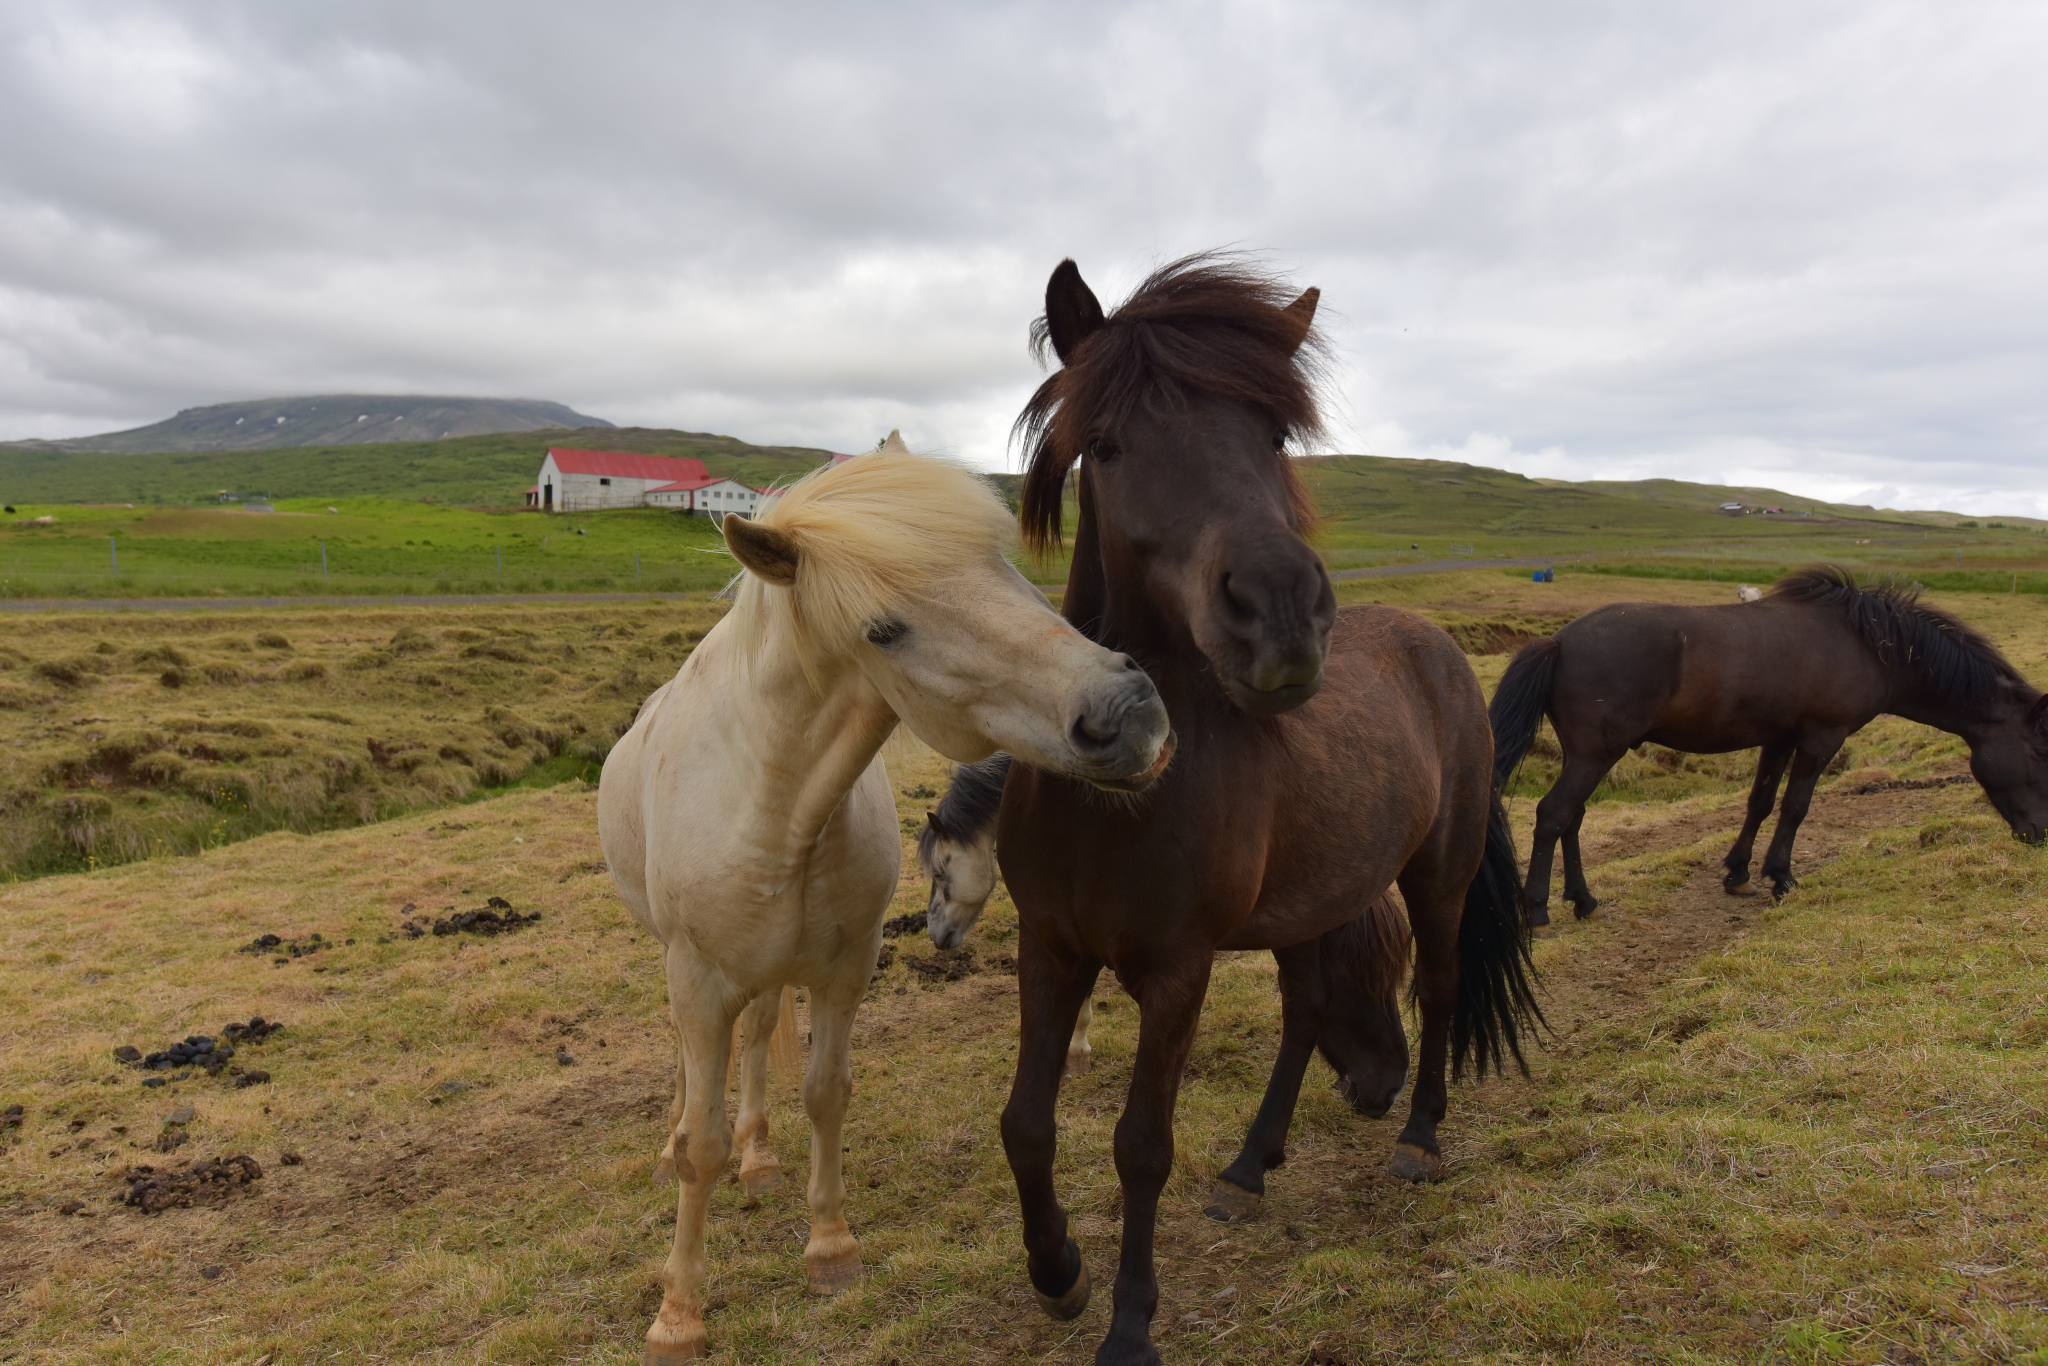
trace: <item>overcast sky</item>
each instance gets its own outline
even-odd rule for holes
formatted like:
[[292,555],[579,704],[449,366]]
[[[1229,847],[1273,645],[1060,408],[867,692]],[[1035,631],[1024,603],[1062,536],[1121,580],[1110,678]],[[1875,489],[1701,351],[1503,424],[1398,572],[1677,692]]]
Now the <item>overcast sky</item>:
[[2040,4],[1722,0],[1718,3],[843,4],[517,3],[15,0],[0,8],[0,437],[81,435],[151,422],[195,403],[342,390],[551,398],[611,420],[856,450],[896,425],[916,444],[1005,468],[1007,427],[1038,376],[1024,345],[1050,268],[1071,254],[1107,304],[1165,258],[1220,244],[1259,250],[1301,285],[1319,284],[1336,352],[1334,450],[1455,457],[1547,476],[1751,481],[1854,502],[2048,515],[2048,14]]

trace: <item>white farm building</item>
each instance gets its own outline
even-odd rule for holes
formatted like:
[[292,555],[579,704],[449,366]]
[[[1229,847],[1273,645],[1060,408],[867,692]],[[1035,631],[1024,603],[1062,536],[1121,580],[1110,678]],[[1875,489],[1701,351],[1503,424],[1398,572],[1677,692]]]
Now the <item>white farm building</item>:
[[710,475],[701,461],[693,458],[550,447],[543,461],[535,485],[526,490],[526,506],[537,510],[579,512],[651,506],[717,517],[731,511],[752,515],[767,493],[732,479]]

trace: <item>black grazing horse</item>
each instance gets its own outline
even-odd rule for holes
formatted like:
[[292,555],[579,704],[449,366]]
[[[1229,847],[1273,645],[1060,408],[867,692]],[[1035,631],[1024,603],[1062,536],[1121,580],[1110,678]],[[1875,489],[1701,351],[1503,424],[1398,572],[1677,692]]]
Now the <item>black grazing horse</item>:
[[1977,631],[1898,586],[1859,587],[1849,570],[1820,565],[1784,577],[1761,602],[1694,607],[1644,603],[1609,604],[1522,648],[1507,668],[1491,703],[1497,781],[1503,786],[1525,756],[1546,714],[1554,726],[1564,757],[1561,775],[1539,803],[1525,896],[1534,923],[1545,923],[1553,849],[1563,840],[1567,897],[1582,918],[1598,905],[1585,881],[1577,838],[1587,797],[1627,749],[1649,742],[1693,754],[1761,748],[1743,829],[1724,861],[1729,893],[1749,895],[1752,845],[1789,763],[1791,778],[1761,872],[1779,897],[1795,886],[1791,849],[1819,776],[1848,736],[1882,713],[1894,714],[1959,735],[1969,744],[1971,771],[2018,839],[2038,843],[2048,822],[2048,701]]
[[[1110,1327],[1097,1366],[1157,1363],[1148,1329],[1159,1300],[1152,1245],[1158,1202],[1173,1163],[1173,1110],[1217,950],[1265,948],[1286,955],[1359,918],[1396,883],[1409,917],[1422,1035],[1409,1115],[1391,1158],[1396,1171],[1417,1179],[1439,1171],[1447,1072],[1468,1055],[1483,1068],[1519,1055],[1518,1032],[1532,1015],[1515,856],[1492,780],[1492,746],[1482,691],[1456,643],[1420,616],[1390,608],[1337,608],[1325,568],[1302,538],[1315,513],[1287,452],[1319,427],[1313,388],[1315,290],[1290,300],[1276,282],[1235,262],[1207,256],[1165,266],[1108,316],[1069,260],[1053,272],[1037,334],[1061,360],[1019,421],[1031,457],[1021,497],[1025,538],[1040,549],[1058,541],[1067,475],[1079,460],[1077,532],[1062,612],[1085,635],[1137,658],[1157,684],[1179,740],[1171,765],[1140,797],[1114,801],[1051,773],[1014,764],[1003,790],[996,853],[1019,915],[1020,1049],[1001,1134],[1019,1192],[1029,1276],[1046,1312],[1069,1319],[1086,1306],[1090,1280],[1054,1186],[1055,1100],[1079,1009],[1106,964],[1138,1003],[1141,1019],[1130,1090],[1113,1142],[1124,1219]],[[1290,1107],[1306,1051],[1284,1088]]]

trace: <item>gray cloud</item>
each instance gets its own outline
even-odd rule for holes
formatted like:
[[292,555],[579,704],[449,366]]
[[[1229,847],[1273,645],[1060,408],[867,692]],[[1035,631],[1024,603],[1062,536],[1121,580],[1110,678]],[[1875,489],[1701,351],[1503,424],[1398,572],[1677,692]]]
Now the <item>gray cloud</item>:
[[779,6],[168,3],[67,0],[0,12],[0,436],[70,435],[144,422],[193,403],[323,389],[470,392],[553,398],[621,422],[679,425],[844,448],[892,427],[992,466],[1035,374],[1022,343],[1049,267],[1071,253],[1107,300],[1166,257],[1222,243],[1264,248],[1303,283],[1320,284],[1341,362],[1333,393],[1342,448],[1456,455],[1569,478],[1664,475],[1770,483],[1831,497],[1889,488],[1900,503],[2047,514],[2048,108],[2032,92],[2048,51],[2048,16],[2022,5],[1731,3],[1715,7],[1246,4]]

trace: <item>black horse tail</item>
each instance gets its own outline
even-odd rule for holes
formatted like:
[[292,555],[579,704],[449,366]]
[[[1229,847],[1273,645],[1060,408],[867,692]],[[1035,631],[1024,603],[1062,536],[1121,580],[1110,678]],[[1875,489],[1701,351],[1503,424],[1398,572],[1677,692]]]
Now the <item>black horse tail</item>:
[[1494,790],[1503,790],[1521,764],[1535,738],[1550,701],[1559,646],[1553,636],[1528,641],[1514,656],[1496,689],[1488,710],[1494,745]]
[[1546,1026],[1533,992],[1534,972],[1517,857],[1504,806],[1497,791],[1491,797],[1482,861],[1467,892],[1459,933],[1460,977],[1451,1030],[1453,1078],[1461,1075],[1468,1052],[1473,1058],[1476,1074],[1483,1079],[1489,1067],[1504,1074],[1509,1056],[1526,1076],[1529,1070],[1521,1048],[1524,1030]]

